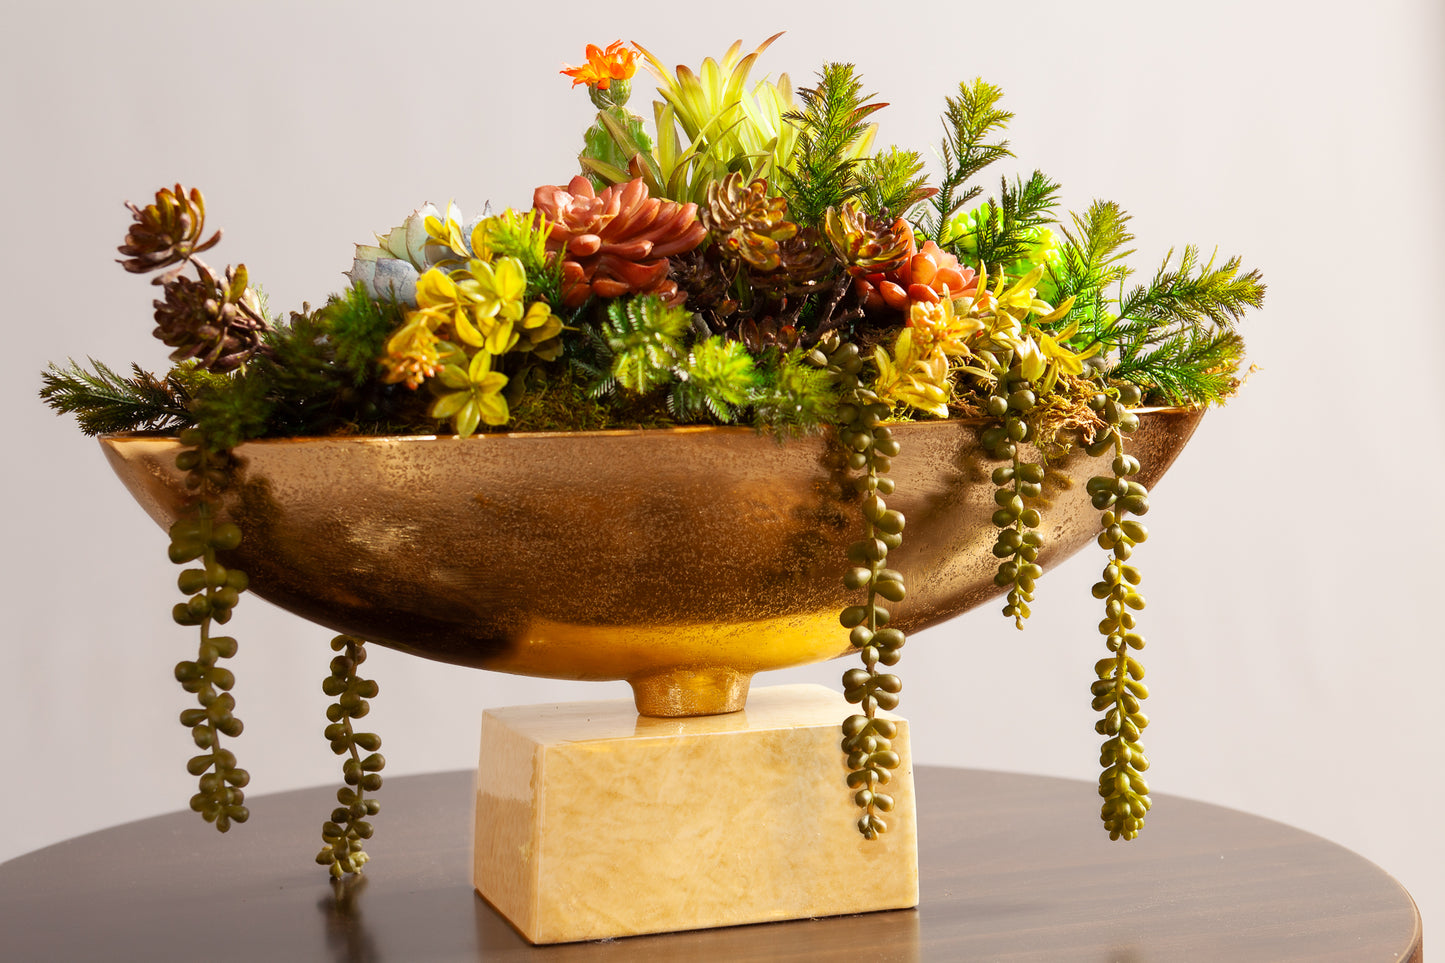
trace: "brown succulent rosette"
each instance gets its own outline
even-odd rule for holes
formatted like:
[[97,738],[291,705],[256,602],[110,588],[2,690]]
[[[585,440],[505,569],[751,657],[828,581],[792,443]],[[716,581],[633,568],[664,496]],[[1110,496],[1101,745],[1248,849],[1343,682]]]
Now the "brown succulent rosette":
[[193,187],[188,194],[179,183],[172,189],[163,188],[156,193],[154,203],[141,208],[127,201],[126,206],[133,214],[133,222],[123,244],[117,250],[126,257],[119,262],[129,273],[144,273],[189,260],[196,254],[214,246],[222,238],[219,229],[205,242],[199,241],[204,232],[205,206],[201,192]]
[[708,206],[702,213],[702,222],[723,249],[740,258],[758,272],[776,271],[782,264],[780,244],[798,234],[798,226],[787,219],[787,202],[785,198],[768,196],[766,179],[756,179],[744,187],[741,173],[734,172],[719,182],[709,183],[707,193]]
[[198,280],[179,275],[163,280],[164,300],[155,300],[156,338],[175,349],[169,357],[174,361],[196,359],[202,367],[215,372],[225,372],[237,368],[261,348],[261,338],[266,329],[255,294],[249,287],[246,266],[228,267],[220,280],[200,261],[191,261],[197,266]]
[[547,241],[548,252],[561,254],[563,273],[563,302],[571,308],[580,305],[591,295],[612,299],[628,293],[652,293],[674,304],[684,299],[675,282],[669,279],[669,257],[694,249],[706,235],[693,203],[682,204],[650,197],[645,183],[640,178],[596,192],[585,176],[577,175],[566,187],[543,185],[534,191],[534,208],[543,215],[552,229]]

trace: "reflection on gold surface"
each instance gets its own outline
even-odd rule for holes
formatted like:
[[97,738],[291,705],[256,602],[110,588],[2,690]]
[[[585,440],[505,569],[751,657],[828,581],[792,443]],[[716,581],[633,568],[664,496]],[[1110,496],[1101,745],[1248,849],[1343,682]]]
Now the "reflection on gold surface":
[[[428,658],[501,671],[558,678],[631,681],[643,712],[669,715],[730,711],[741,706],[752,673],[836,657],[849,648],[835,617],[852,595],[841,585],[845,548],[861,531],[857,503],[825,437],[779,443],[741,428],[681,428],[669,430],[489,435],[470,438],[388,437],[263,440],[237,447],[238,476],[223,509],[245,532],[243,544],[225,560],[247,572],[257,595],[322,625]],[[895,426],[902,452],[892,463],[898,491],[888,501],[908,518],[903,545],[888,559],[907,579],[909,598],[894,608],[895,624],[912,631],[947,619],[995,596],[992,466],[977,444],[978,423],[944,420]],[[135,497],[158,523],[168,528],[187,498],[174,439],[126,434],[101,439],[108,460]],[[1042,562],[1046,569],[1091,540],[1098,522],[1082,483],[1108,465],[1077,450],[1048,469]],[[1139,480],[1151,486],[1182,448],[1201,416],[1196,410],[1145,412],[1129,446],[1145,466]]]

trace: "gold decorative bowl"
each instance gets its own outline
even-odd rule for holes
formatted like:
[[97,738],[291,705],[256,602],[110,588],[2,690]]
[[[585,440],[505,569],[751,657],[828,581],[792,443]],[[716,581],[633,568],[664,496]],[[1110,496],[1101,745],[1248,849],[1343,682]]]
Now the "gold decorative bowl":
[[[859,506],[830,437],[778,442],[745,428],[685,427],[665,430],[432,437],[307,438],[252,441],[234,449],[239,471],[222,509],[245,533],[241,546],[222,560],[247,572],[255,594],[320,625],[428,658],[511,673],[581,680],[627,679],[645,715],[698,715],[741,709],[753,673],[842,656],[850,648],[837,612],[860,599],[842,586],[846,546],[862,534]],[[996,596],[991,462],[978,444],[981,423],[953,420],[898,425],[893,432],[903,451],[891,464],[898,491],[888,501],[908,519],[902,546],[888,560],[905,575],[909,597],[892,608],[895,625],[910,631],[938,623]],[[174,438],[132,433],[101,438],[107,459],[135,498],[158,523],[167,528],[188,502]],[[1077,448],[1048,468],[1042,500],[1045,569],[1095,537],[1099,518],[1083,488],[1088,476],[1106,472],[1110,457],[1091,458]],[[1149,486],[1166,470],[1198,424],[1198,410],[1145,410],[1128,447],[1144,464],[1139,479]]]

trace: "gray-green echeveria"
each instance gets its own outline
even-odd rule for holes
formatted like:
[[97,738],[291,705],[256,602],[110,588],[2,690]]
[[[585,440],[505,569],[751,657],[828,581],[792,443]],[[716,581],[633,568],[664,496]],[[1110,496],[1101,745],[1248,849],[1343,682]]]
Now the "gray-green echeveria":
[[[352,269],[345,275],[354,283],[361,283],[374,298],[391,298],[402,304],[416,306],[416,284],[420,274],[441,262],[457,256],[448,247],[429,238],[425,225],[427,217],[443,218],[437,207],[429,201],[386,235],[376,235],[377,245],[357,244]],[[446,218],[463,224],[461,210],[454,203],[448,205]],[[471,229],[479,219],[464,225],[461,233],[464,243],[470,244]]]

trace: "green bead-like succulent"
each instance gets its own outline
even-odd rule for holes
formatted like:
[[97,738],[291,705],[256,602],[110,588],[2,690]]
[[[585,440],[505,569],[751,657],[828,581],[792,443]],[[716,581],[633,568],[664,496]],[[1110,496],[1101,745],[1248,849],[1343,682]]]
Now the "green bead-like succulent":
[[186,472],[186,486],[199,494],[192,510],[171,525],[169,555],[176,564],[199,562],[199,567],[187,568],[177,578],[178,589],[189,598],[173,607],[173,619],[179,624],[199,628],[200,638],[197,659],[178,662],[173,674],[185,690],[195,695],[200,706],[180,712],[180,723],[190,729],[194,743],[203,752],[188,759],[187,771],[198,779],[198,792],[190,798],[190,807],[222,832],[249,818],[244,791],[250,774],[237,767],[234,754],[222,746],[222,737],[239,737],[244,725],[234,714],[234,673],[217,663],[236,654],[238,642],[230,636],[211,636],[212,624],[227,622],[248,581],[244,573],[220,564],[216,552],[236,549],[242,537],[237,525],[217,520],[218,495],[229,484],[230,454],[208,450],[205,435],[191,428],[180,435],[185,447],[176,458],[177,467]]
[[328,723],[324,733],[334,754],[348,756],[343,763],[344,786],[337,791],[337,806],[322,826],[323,847],[315,858],[335,878],[360,872],[370,858],[362,846],[375,832],[367,817],[379,813],[379,802],[365,794],[380,790],[385,759],[379,752],[381,740],[376,733],[355,731],[351,721],[369,714],[369,702],[378,692],[378,685],[357,675],[357,667],[366,660],[365,641],[359,638],[343,635],[332,640],[331,648],[339,653],[330,664],[331,673],[323,682],[323,692],[337,700],[327,708]]
[[1149,693],[1143,682],[1144,670],[1133,654],[1146,644],[1137,630],[1134,612],[1143,609],[1146,601],[1137,588],[1142,578],[1137,568],[1128,562],[1134,547],[1148,538],[1146,526],[1127,515],[1141,515],[1148,511],[1147,490],[1129,477],[1139,471],[1139,461],[1123,451],[1123,438],[1137,427],[1137,417],[1122,405],[1139,400],[1137,390],[1128,385],[1113,398],[1101,392],[1090,403],[1110,427],[1090,448],[1103,455],[1111,445],[1115,452],[1110,475],[1095,476],[1085,485],[1095,507],[1101,509],[1099,545],[1111,553],[1100,580],[1093,585],[1091,593],[1105,604],[1105,618],[1098,624],[1111,655],[1095,664],[1097,679],[1091,688],[1093,710],[1105,713],[1096,724],[1096,731],[1107,738],[1101,747],[1099,793],[1104,800],[1100,815],[1112,839],[1132,839],[1139,833],[1151,803],[1144,774],[1149,764],[1139,736],[1149,722],[1140,705]]
[[864,603],[847,606],[840,614],[840,624],[849,631],[850,644],[859,651],[864,667],[849,669],[841,679],[845,698],[863,711],[844,720],[842,746],[848,771],[846,781],[861,812],[856,827],[865,838],[874,839],[888,828],[882,814],[893,809],[893,797],[880,791],[901,762],[890,741],[896,736],[896,724],[876,716],[877,709],[892,710],[898,706],[902,684],[899,676],[879,671],[878,667],[897,664],[905,633],[888,625],[891,613],[878,601],[902,602],[908,594],[902,573],[886,566],[889,551],[900,547],[906,520],[900,511],[888,507],[884,497],[894,492],[894,481],[884,477],[901,448],[889,428],[879,423],[891,410],[859,378],[865,368],[856,345],[831,336],[808,355],[814,364],[824,367],[839,392],[838,435],[850,469],[859,472],[851,482],[860,499],[864,534],[846,550],[850,566],[842,580],[849,591],[866,591]]

